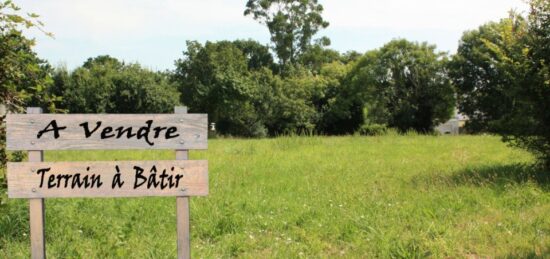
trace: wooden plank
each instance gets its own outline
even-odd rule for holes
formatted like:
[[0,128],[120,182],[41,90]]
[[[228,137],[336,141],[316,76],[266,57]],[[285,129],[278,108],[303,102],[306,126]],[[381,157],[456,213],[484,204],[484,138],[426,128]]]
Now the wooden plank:
[[[127,197],[150,196],[203,196],[208,194],[208,163],[204,160],[189,160],[185,161],[120,161],[98,162],[41,162],[8,163],[7,179],[8,183],[8,197],[13,198],[79,197]],[[114,176],[118,176],[123,184],[118,185]]]
[[[207,149],[207,114],[39,114],[9,114],[6,119],[7,131],[6,146],[8,150],[58,150],[111,149]],[[53,130],[55,126],[59,127],[58,134]],[[45,130],[50,130],[41,134]]]
[[[190,218],[189,197],[176,197],[177,236],[177,251],[178,259],[189,259],[191,254],[190,249],[191,249],[190,242]],[[176,160],[189,160],[189,154],[188,150],[176,150]],[[181,106],[179,107],[175,107],[175,114],[183,114],[187,113],[187,108]]]
[[[40,198],[29,199],[29,215],[31,250],[31,258],[36,259],[45,259],[46,255],[45,250],[45,208],[44,199]],[[36,151],[28,151],[28,162],[43,162],[43,151],[34,150]],[[27,113],[32,114],[39,114],[43,113],[41,108],[27,107]]]
[[176,203],[177,225],[177,241],[178,255],[178,259],[190,259],[190,216],[189,201],[189,197],[176,197]]

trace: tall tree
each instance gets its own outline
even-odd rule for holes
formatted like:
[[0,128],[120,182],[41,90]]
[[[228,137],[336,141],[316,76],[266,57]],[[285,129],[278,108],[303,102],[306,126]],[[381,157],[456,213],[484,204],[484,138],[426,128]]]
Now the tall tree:
[[550,66],[549,62],[550,50],[550,3],[546,0],[530,0],[531,10],[527,19],[511,12],[510,18],[503,19],[497,23],[490,23],[483,25],[477,30],[465,33],[451,65],[452,76],[458,89],[460,109],[465,113],[469,115],[475,129],[494,132],[503,136],[503,140],[513,145],[527,149],[537,156],[546,167],[550,169],[550,99]]
[[269,47],[261,44],[258,41],[250,40],[236,40],[232,42],[245,56],[247,60],[248,66],[248,70],[258,70],[264,68],[264,67],[272,69],[274,64],[273,61],[273,57],[269,50]]
[[510,63],[505,60],[523,60],[524,36],[527,32],[527,23],[524,18],[511,12],[510,17],[503,19],[498,22],[490,22],[481,26],[475,30],[465,32],[460,42],[457,53],[449,64],[449,72],[457,91],[458,107],[461,112],[469,117],[466,127],[472,132],[490,131],[496,132],[496,122],[512,110],[515,97],[512,93],[513,85],[519,83],[518,79],[525,73],[525,68],[517,63]]
[[204,45],[194,41],[189,41],[183,58],[176,61],[176,70],[173,76],[174,81],[179,85],[183,103],[189,107],[191,111],[208,113],[210,122],[216,122],[218,132],[229,135],[247,136],[251,137],[262,136],[266,134],[262,121],[262,117],[257,113],[254,101],[258,94],[258,85],[251,79],[251,73],[248,69],[251,60],[239,48],[240,44],[227,41],[213,42],[208,42]]
[[267,26],[271,35],[271,40],[274,45],[274,49],[279,59],[280,64],[284,66],[295,63],[300,55],[306,51],[311,45],[313,36],[321,29],[328,27],[329,23],[322,18],[323,6],[316,0],[248,0],[244,14],[251,15],[254,19]]
[[[368,111],[368,118],[372,123],[383,124],[396,128],[401,131],[414,130],[420,132],[431,132],[435,126],[448,120],[452,115],[455,104],[454,90],[448,78],[445,66],[447,61],[445,53],[436,52],[435,46],[424,43],[416,43],[403,40],[395,40],[384,45],[381,49],[369,52],[359,61],[354,69],[348,76],[349,83],[351,87],[351,93],[365,99]],[[364,96],[357,94],[364,92]]]

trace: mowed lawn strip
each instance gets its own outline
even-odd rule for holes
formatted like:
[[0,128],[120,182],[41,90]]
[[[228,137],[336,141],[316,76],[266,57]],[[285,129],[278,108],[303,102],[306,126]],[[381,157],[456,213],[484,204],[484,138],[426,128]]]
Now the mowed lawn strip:
[[[259,140],[221,139],[209,140],[209,151],[191,151],[191,159],[207,159],[209,163],[210,193],[206,198],[191,198],[192,256],[200,258],[238,257],[253,258],[338,257],[451,257],[482,256],[499,257],[512,256],[521,257],[550,255],[550,183],[548,173],[539,172],[527,166],[534,161],[528,153],[508,147],[495,136],[412,136],[353,137],[283,137]],[[46,199],[46,231],[47,255],[52,258],[174,258],[176,254],[175,198],[102,198],[98,199]],[[29,258],[29,248],[27,200],[11,200],[0,209],[0,258]],[[128,160],[166,160],[174,158],[174,151],[46,151],[46,161]]]

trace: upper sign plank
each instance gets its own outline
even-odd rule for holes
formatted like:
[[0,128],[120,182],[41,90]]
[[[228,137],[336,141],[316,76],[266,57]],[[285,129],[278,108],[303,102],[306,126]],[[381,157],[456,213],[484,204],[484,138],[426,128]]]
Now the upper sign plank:
[[201,114],[57,114],[8,114],[6,119],[7,125],[7,142],[6,146],[8,150],[81,150],[104,149],[207,149],[207,114]]

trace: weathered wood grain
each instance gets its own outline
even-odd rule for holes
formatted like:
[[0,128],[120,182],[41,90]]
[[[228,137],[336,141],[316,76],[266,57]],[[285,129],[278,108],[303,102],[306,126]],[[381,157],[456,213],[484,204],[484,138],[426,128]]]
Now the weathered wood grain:
[[[43,198],[34,198],[29,200],[29,220],[30,230],[31,252],[31,259],[46,259],[45,236],[45,204]],[[28,151],[28,162],[40,162],[44,161],[44,156],[43,151],[38,150]],[[41,114],[43,109],[34,107],[27,107],[27,114]]]
[[[8,197],[13,198],[95,197],[128,197],[151,196],[204,196],[208,194],[208,163],[204,160],[187,160],[183,161],[120,161],[98,162],[34,162],[8,163],[7,179],[8,183]],[[160,176],[165,169],[166,174],[172,178],[174,185],[178,174],[183,175],[180,179],[178,186],[169,186],[164,189],[159,186],[147,188],[152,166],[156,167],[156,180],[160,182]],[[78,172],[81,183],[86,175],[90,184],[92,175],[100,176],[102,184],[99,188],[97,184],[86,187],[72,184]],[[138,179],[138,183],[144,182],[142,178],[137,178],[134,166],[143,168],[142,176],[147,178],[147,183],[135,188],[136,179]],[[125,183],[120,187],[111,188],[116,172],[116,166],[118,166],[121,180]],[[73,175],[67,182],[64,177],[58,180],[57,175]],[[55,182],[49,182],[50,175],[55,175]],[[40,169],[47,169],[51,169],[43,174]],[[166,182],[168,177],[165,177]]]
[[[7,132],[6,146],[8,150],[80,150],[103,149],[207,149],[207,114],[201,114],[68,114],[10,114],[6,117]],[[128,138],[126,132],[117,138],[119,126],[125,128],[132,127],[132,133],[136,133],[142,127],[146,126],[147,120],[152,120],[151,129],[148,135],[149,143],[143,138],[132,137]],[[48,127],[54,119],[58,127],[67,127],[59,131],[60,135],[56,139],[53,131],[47,132],[38,137],[38,133]],[[93,134],[87,138],[84,129],[80,124],[87,122],[90,130],[94,129],[101,120],[101,124]],[[166,128],[176,127],[179,137],[166,139]],[[112,127],[112,131],[107,132],[106,136],[116,136],[103,139],[101,137],[102,130],[107,127]],[[155,137],[154,127],[165,127],[156,138]]]
[[[177,235],[177,259],[189,259],[191,254],[190,235],[190,218],[189,197],[176,197],[176,213]],[[176,160],[189,160],[189,150],[176,150],[175,154],[176,156]],[[187,114],[187,107],[180,106],[175,108],[174,112],[177,114]]]

